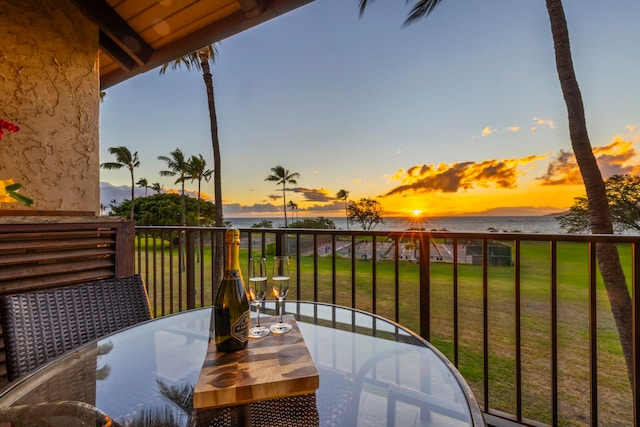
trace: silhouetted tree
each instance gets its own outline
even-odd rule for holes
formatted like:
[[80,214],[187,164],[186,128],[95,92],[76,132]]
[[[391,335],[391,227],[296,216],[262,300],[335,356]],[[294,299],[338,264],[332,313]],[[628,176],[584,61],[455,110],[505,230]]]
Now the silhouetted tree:
[[[615,175],[606,180],[606,188],[614,227],[616,231],[621,232],[628,230],[632,230],[636,232],[640,232],[640,177],[627,175]],[[590,230],[590,225],[588,209],[588,201],[586,197],[583,196],[574,198],[574,203],[568,212],[555,218],[559,221],[562,228],[566,229],[570,233],[588,233]]]
[[[342,189],[336,193],[336,198],[344,201],[345,213],[345,218],[348,218],[348,201],[349,191]],[[347,229],[349,229],[349,222],[347,219]]]
[[101,167],[108,170],[117,170],[125,167],[130,171],[131,181],[131,196],[130,215],[130,219],[134,218],[135,199],[134,190],[134,168],[139,167],[140,163],[137,152],[131,153],[127,147],[123,146],[117,147],[109,147],[109,153],[116,156],[116,162],[106,162],[101,164]]
[[156,191],[156,194],[158,194],[162,192],[164,187],[158,182],[154,182],[156,183],[151,184],[151,188],[155,191]]
[[[198,186],[197,195],[198,205],[197,214],[199,218],[200,214],[201,186],[202,179],[206,181],[206,182],[210,181],[213,171],[206,168],[206,161],[201,154],[200,155],[191,157],[188,163],[188,174],[187,179],[189,179],[193,182],[194,180],[198,182]],[[197,225],[200,225],[199,219]]]
[[166,162],[169,169],[167,170],[160,171],[160,176],[172,176],[170,177],[178,176],[174,184],[181,184],[181,190],[182,204],[181,213],[182,225],[186,225],[186,220],[185,216],[186,212],[184,204],[185,190],[184,182],[188,177],[188,169],[189,167],[188,162],[181,150],[177,148],[177,149],[170,153],[170,157],[164,156],[158,156],[158,159]]
[[145,178],[141,178],[137,181],[136,185],[140,188],[144,188],[145,190],[145,197],[147,197],[148,193],[149,184],[147,179]]
[[284,226],[287,227],[286,198],[286,184],[297,184],[297,178],[299,178],[300,174],[296,172],[291,172],[283,167],[279,165],[271,168],[272,174],[265,178],[265,181],[274,182],[278,185],[282,185],[283,203],[283,207],[285,223]]
[[384,223],[382,216],[382,207],[379,201],[369,198],[362,198],[355,202],[350,202],[348,208],[348,215],[347,220],[352,223],[359,223],[363,230],[372,230],[379,223]]

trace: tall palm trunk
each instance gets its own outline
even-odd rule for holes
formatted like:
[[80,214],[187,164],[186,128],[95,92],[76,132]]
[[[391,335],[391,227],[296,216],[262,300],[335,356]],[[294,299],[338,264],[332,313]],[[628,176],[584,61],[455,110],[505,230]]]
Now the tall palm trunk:
[[181,222],[183,227],[186,226],[186,208],[185,191],[184,178],[181,183]]
[[[585,186],[588,202],[589,216],[592,234],[613,234],[613,229],[604,182],[594,156],[587,131],[583,102],[575,74],[572,61],[567,24],[561,0],[545,0],[550,21],[555,53],[556,65],[561,87],[567,108],[570,137],[572,146]],[[618,331],[627,367],[629,379],[632,385],[632,368],[633,364],[632,345],[632,305],[623,270],[621,266],[617,248],[614,244],[601,243],[597,245],[597,259]]]
[[286,209],[287,211],[286,204],[286,197],[285,193],[286,187],[286,183],[283,182],[283,191],[282,189],[283,195],[283,207],[285,224],[284,225],[286,229],[287,227],[287,214]]
[[351,229],[349,228],[348,213],[348,207],[347,198],[345,198],[345,217],[347,221],[347,230]]
[[199,226],[201,225],[200,221],[201,211],[201,179],[199,179],[198,182],[198,189],[197,208],[197,225]]
[[[197,217],[197,226],[201,226],[201,220],[200,222],[201,212],[201,184],[202,178],[198,179],[197,207],[196,211]],[[194,248],[195,260],[196,262],[200,262],[200,252],[199,233],[196,233],[195,238],[195,250]]]
[[[213,80],[209,62],[209,53],[205,48],[198,52],[203,73],[203,78],[206,88],[208,103],[214,163],[214,196],[215,200],[214,209],[214,225],[217,227],[224,227],[222,204],[221,167],[221,159],[217,119],[215,104]],[[223,236],[215,232],[214,237],[215,256],[214,254],[214,284],[216,287],[222,278],[223,271],[224,243]]]
[[133,220],[134,218],[134,203],[135,199],[134,192],[134,174],[132,170],[131,173],[131,194],[130,213],[130,219]]

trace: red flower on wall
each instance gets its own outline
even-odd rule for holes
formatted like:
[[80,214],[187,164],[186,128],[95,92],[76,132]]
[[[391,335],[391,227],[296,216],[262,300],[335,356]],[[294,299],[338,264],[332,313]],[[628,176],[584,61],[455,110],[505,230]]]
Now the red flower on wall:
[[[15,202],[17,201],[28,206],[33,205],[33,200],[25,196],[18,193],[18,189],[22,188],[22,184],[18,183],[14,183],[12,179],[5,179],[7,180],[0,179],[0,202]],[[4,119],[0,119],[0,140],[4,135],[4,131],[13,132],[20,132],[20,127]]]
[[1,140],[4,134],[4,130],[6,130],[10,132],[16,132],[20,131],[20,128],[16,125],[6,120],[2,119],[0,119],[0,138]]

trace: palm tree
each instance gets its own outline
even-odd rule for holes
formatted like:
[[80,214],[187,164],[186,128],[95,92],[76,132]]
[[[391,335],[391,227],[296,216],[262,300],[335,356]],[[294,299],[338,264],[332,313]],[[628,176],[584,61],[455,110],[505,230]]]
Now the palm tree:
[[[160,74],[164,74],[169,66],[173,69],[181,68],[184,65],[189,71],[193,68],[197,70],[201,70],[207,94],[213,154],[214,197],[215,201],[214,210],[214,225],[217,227],[225,227],[224,223],[222,207],[221,160],[217,118],[215,103],[213,79],[210,66],[210,63],[214,63],[218,55],[217,49],[215,45],[209,45],[187,55],[177,58],[170,63],[163,64],[160,69]],[[223,271],[224,241],[222,237],[216,234],[215,243],[215,253],[214,260],[216,275],[214,283],[218,283],[221,280]]]
[[197,217],[198,225],[200,225],[200,212],[201,190],[201,183],[203,179],[207,182],[209,182],[213,173],[213,171],[209,169],[206,169],[206,161],[200,153],[198,156],[193,155],[190,159],[188,163],[188,174],[187,179],[191,179],[191,181],[198,180],[197,201]]
[[156,194],[158,194],[162,192],[164,187],[158,182],[154,182],[156,183],[152,183],[151,186],[152,190],[156,191]]
[[149,185],[148,180],[145,178],[141,178],[137,181],[136,185],[140,188],[144,188],[145,190],[145,197],[147,197]]
[[[337,192],[335,197],[340,200],[344,200],[345,210],[345,216],[348,220],[348,201],[349,191],[342,189]],[[347,228],[349,231],[349,222],[347,219]]]
[[[604,181],[594,156],[587,129],[583,101],[574,70],[570,46],[568,28],[564,11],[562,0],[545,0],[551,28],[557,71],[568,114],[570,140],[585,187],[588,201],[589,220],[592,234],[613,234],[613,226]],[[621,265],[617,248],[613,243],[598,243],[596,253],[598,265],[603,279],[619,335],[628,370],[628,376],[633,388],[632,325],[632,302]],[[404,25],[408,25],[431,13],[443,0],[415,0]],[[360,0],[360,14],[362,15],[369,1]]]
[[131,194],[130,215],[130,219],[134,219],[134,198],[135,200],[134,191],[134,168],[139,167],[140,163],[137,151],[132,155],[129,149],[124,146],[109,148],[109,153],[116,156],[116,162],[106,162],[99,165],[103,168],[109,170],[120,169],[124,167],[130,170],[131,182]]
[[286,169],[279,165],[278,166],[272,167],[271,170],[273,174],[268,176],[265,180],[266,181],[274,182],[278,185],[282,184],[283,202],[283,207],[285,223],[285,229],[287,226],[286,201],[286,197],[285,192],[287,183],[293,184],[297,184],[297,179],[301,175],[297,172],[291,173]]
[[188,176],[189,167],[188,162],[181,150],[178,148],[169,154],[172,157],[158,156],[158,159],[167,162],[168,170],[159,171],[161,176],[177,176],[175,184],[181,183],[181,222],[184,227],[186,223],[185,188],[184,183]]
[[294,214],[297,212],[298,206],[294,201],[290,200],[288,204],[290,209],[292,213],[292,223],[294,219]]

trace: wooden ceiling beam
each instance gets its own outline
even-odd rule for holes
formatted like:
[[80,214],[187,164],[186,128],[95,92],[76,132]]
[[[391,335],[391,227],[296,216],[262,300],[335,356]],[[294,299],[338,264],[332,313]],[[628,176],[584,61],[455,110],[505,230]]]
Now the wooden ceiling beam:
[[247,18],[253,18],[261,14],[266,10],[267,4],[267,0],[238,0],[238,1],[242,8]]
[[99,41],[100,49],[105,53],[111,57],[120,67],[128,71],[132,70],[138,65],[136,61],[129,55],[117,44],[101,30],[99,30]]
[[[208,45],[212,44],[260,24],[297,8],[314,1],[314,0],[239,0],[250,9],[243,10],[210,24],[166,45],[153,50],[150,57],[142,64],[136,64],[132,69],[128,69],[123,66],[100,76],[101,90],[106,89],[134,76],[153,69],[178,57],[188,54]],[[246,14],[252,10],[259,10],[264,7],[263,11],[250,18]],[[257,5],[257,9],[251,9],[251,1]],[[84,0],[72,0],[79,3]]]
[[128,24],[118,13],[113,10],[105,0],[72,0],[72,2],[86,17],[99,27],[101,31],[100,45],[106,53],[113,57],[114,60],[120,64],[130,62],[122,55],[126,55],[138,65],[143,65],[149,60],[153,53],[153,48],[133,29]]

